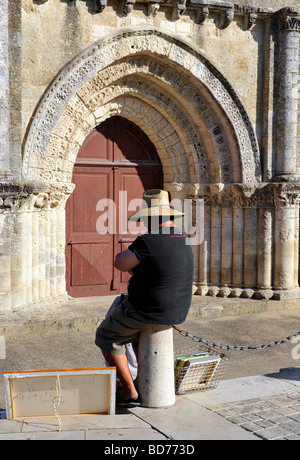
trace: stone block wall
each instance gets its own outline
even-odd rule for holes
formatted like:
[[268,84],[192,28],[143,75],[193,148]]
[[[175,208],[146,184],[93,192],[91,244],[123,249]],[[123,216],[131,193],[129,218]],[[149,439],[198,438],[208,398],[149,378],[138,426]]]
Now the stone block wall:
[[300,191],[299,55],[300,23],[298,0],[240,1],[236,3],[220,0],[153,2],[146,0],[1,0],[0,13],[0,313],[21,308],[31,303],[65,294],[65,204],[73,189],[72,170],[80,146],[94,127],[112,115],[120,115],[136,123],[155,145],[163,166],[165,186],[174,198],[203,199],[205,220],[204,241],[194,249],[196,259],[195,286],[198,294],[254,298],[280,298],[299,295],[299,213]]

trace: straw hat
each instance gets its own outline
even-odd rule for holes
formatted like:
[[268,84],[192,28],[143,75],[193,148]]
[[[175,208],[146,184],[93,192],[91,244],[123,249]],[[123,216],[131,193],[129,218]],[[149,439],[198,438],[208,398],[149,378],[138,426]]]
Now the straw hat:
[[152,190],[144,191],[143,195],[142,208],[137,212],[130,216],[129,221],[136,221],[142,218],[154,216],[183,216],[183,213],[174,209],[170,207],[169,196],[167,191],[156,189]]

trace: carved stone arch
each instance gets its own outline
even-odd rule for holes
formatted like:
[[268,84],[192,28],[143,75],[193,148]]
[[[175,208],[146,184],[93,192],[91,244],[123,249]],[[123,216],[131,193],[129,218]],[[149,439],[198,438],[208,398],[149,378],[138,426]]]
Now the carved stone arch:
[[[68,182],[70,176],[66,164],[71,169],[75,156],[85,137],[95,126],[100,119],[99,114],[105,107],[98,106],[96,110],[91,110],[81,97],[83,89],[88,87],[102,73],[102,85],[106,92],[106,101],[107,116],[120,110],[120,98],[124,98],[125,104],[121,110],[124,116],[129,98],[135,94],[135,100],[147,105],[166,126],[174,131],[160,140],[154,139],[155,131],[153,127],[151,139],[161,143],[159,154],[167,159],[169,150],[174,148],[173,168],[174,180],[192,181],[199,182],[212,181],[239,182],[246,183],[260,181],[260,167],[258,146],[253,126],[241,101],[228,81],[208,60],[189,44],[155,28],[151,28],[123,30],[102,39],[84,51],[64,68],[49,87],[36,110],[24,146],[23,178],[28,179],[58,182]],[[165,95],[171,100],[176,92],[173,106],[168,108],[172,111],[174,124],[170,123],[164,108],[166,101],[161,101],[160,106],[155,104],[155,85],[166,91]],[[124,76],[114,78],[119,81],[127,94],[117,94],[110,79],[113,74],[105,71],[116,65],[123,66]],[[144,73],[144,81],[148,82],[140,92],[125,80],[131,74]],[[218,160],[212,158],[203,138],[210,132],[209,141],[212,146],[223,142],[222,151],[217,154]],[[204,171],[197,177],[194,172],[205,162],[215,168],[214,175],[207,171],[208,179],[204,179]],[[198,115],[198,124],[195,119],[185,127],[188,113]],[[194,144],[198,142],[203,160],[198,158],[192,139],[195,134]],[[182,107],[183,120],[179,120],[174,106]],[[138,122],[146,128],[145,119]],[[223,177],[225,170],[229,171],[227,179]],[[133,111],[127,116],[133,120]],[[187,81],[191,82],[187,85],[182,84]],[[169,142],[173,134],[173,142]],[[208,121],[216,120],[215,124]],[[211,116],[208,110],[210,106]]]

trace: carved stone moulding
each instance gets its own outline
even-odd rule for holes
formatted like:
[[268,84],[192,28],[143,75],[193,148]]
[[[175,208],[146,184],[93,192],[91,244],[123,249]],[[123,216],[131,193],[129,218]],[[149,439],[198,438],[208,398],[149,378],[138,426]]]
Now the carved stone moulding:
[[18,211],[22,212],[45,208],[64,207],[67,199],[74,189],[74,184],[60,184],[57,186],[54,184],[48,184],[40,182],[21,182],[19,183],[0,183],[0,213],[7,212],[14,212]]
[[221,286],[199,285],[197,288],[196,294],[202,296],[212,297],[231,298],[237,298],[257,300],[272,300],[277,301],[299,299],[300,297],[300,290],[299,288],[287,290],[265,289],[258,289],[235,287]]
[[[251,29],[255,24],[258,16],[272,16],[276,11],[275,9],[250,6],[246,5],[242,5],[224,0],[134,0],[122,0],[122,8],[124,16],[128,16],[133,11],[135,3],[142,3],[147,5],[147,13],[149,17],[154,17],[157,13],[161,4],[172,9],[172,20],[179,20],[187,9],[192,9],[197,11],[196,18],[198,24],[203,24],[209,16],[210,12],[215,12],[220,13],[221,17],[220,22],[220,28],[226,28],[231,24],[234,18],[235,14],[245,15],[245,29]],[[284,21],[287,28],[295,28],[299,31],[299,24],[297,19],[295,19],[295,9],[289,8],[285,8],[281,10],[286,17]],[[93,11],[97,13],[102,13],[107,5],[107,0],[91,0],[93,3]],[[68,7],[76,7],[79,0],[67,0]],[[47,0],[33,0],[34,4],[41,5],[49,1]]]
[[265,208],[269,208],[300,205],[300,183],[260,183],[258,184],[232,184],[228,185],[218,184],[213,184],[202,186],[201,185],[197,192],[197,197],[204,200],[206,205],[210,206],[235,207],[246,208],[250,207]]

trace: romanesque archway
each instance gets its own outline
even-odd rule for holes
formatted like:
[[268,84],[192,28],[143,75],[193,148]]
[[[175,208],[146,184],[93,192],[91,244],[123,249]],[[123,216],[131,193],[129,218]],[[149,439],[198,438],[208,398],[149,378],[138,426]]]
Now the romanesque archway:
[[133,121],[145,131],[154,143],[162,159],[168,183],[247,183],[260,180],[261,174],[257,142],[252,124],[241,101],[225,77],[203,56],[190,45],[154,28],[124,30],[100,40],[83,52],[60,72],[42,99],[36,112],[25,143],[23,173],[23,178],[53,182],[70,182],[73,166],[78,150],[86,136],[94,127],[111,115],[119,114]]
[[[64,219],[65,203],[73,189],[72,176],[75,159],[86,137],[95,127],[112,116],[120,116],[134,123],[146,134],[155,147],[163,167],[164,187],[171,192],[172,198],[208,198],[207,228],[208,234],[206,244],[210,246],[211,250],[203,245],[196,249],[200,254],[195,280],[198,285],[256,285],[256,265],[247,266],[248,262],[253,260],[252,253],[257,247],[251,243],[247,245],[248,232],[245,236],[245,248],[241,247],[241,261],[235,268],[233,253],[238,250],[228,244],[228,256],[222,246],[226,240],[224,236],[232,234],[233,226],[239,227],[243,221],[258,224],[251,213],[234,213],[226,200],[235,198],[236,184],[250,190],[261,182],[259,151],[254,129],[245,107],[229,82],[210,61],[189,44],[155,28],[151,28],[123,30],[103,38],[85,50],[62,69],[45,93],[36,110],[24,144],[23,169],[23,180],[30,182],[39,182],[41,191],[38,222],[46,263],[40,258],[38,262],[43,272],[51,275],[44,277],[45,288],[41,291],[54,296],[64,291],[65,285]],[[219,193],[223,190],[223,206],[221,214]],[[42,234],[46,224],[47,235]],[[223,224],[223,237],[220,232]]]

